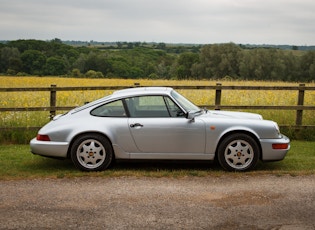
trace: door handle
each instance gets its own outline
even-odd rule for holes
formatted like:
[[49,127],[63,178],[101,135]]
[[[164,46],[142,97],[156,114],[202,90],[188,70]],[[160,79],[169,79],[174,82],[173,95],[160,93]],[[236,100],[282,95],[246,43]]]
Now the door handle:
[[139,123],[134,123],[136,124],[130,124],[131,129],[132,128],[139,127],[143,127],[143,125]]

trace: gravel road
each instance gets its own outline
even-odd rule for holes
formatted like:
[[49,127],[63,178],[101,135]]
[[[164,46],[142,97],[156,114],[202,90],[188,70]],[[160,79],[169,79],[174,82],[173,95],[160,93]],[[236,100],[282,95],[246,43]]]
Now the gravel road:
[[256,176],[230,175],[215,177],[159,178],[139,178],[129,177],[107,178],[93,178],[89,177],[70,179],[46,179],[7,181],[0,181],[0,229],[246,229],[265,229],[282,230],[315,229],[315,175],[294,177],[290,176]]

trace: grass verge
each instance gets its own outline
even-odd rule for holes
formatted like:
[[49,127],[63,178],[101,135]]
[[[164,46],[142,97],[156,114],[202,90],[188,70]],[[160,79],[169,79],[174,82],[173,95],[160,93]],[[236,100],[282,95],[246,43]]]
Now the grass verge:
[[76,169],[70,160],[57,160],[34,155],[30,153],[28,145],[1,145],[0,152],[0,180],[13,180],[24,179],[47,178],[63,178],[86,177],[118,177],[122,176],[145,177],[171,177],[178,178],[190,176],[194,176],[198,177],[209,176],[236,175],[274,175],[279,176],[288,174],[294,176],[315,174],[315,142],[299,141],[292,141],[291,145],[291,149],[286,157],[283,161],[276,162],[260,163],[254,171],[242,173],[236,173],[223,171],[220,167],[213,163],[209,162],[177,162],[173,161],[155,162],[116,162],[110,169],[100,172],[82,172]]

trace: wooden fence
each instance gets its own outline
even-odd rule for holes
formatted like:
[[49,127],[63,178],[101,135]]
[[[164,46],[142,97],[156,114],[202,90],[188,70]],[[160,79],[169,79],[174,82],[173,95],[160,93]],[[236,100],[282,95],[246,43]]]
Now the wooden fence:
[[[243,109],[276,110],[296,110],[296,118],[295,125],[281,125],[281,127],[291,127],[299,129],[306,128],[315,128],[315,125],[302,125],[303,115],[303,111],[308,110],[315,110],[315,105],[308,106],[304,105],[305,92],[315,90],[315,87],[309,86],[305,86],[305,84],[300,84],[297,86],[223,86],[220,82],[213,86],[168,86],[177,89],[202,89],[215,90],[215,100],[213,105],[199,105],[199,107],[212,108],[218,110],[223,109],[227,110],[232,109],[245,110]],[[273,105],[263,106],[241,105],[221,105],[222,90],[273,90],[294,91],[298,91],[297,105],[285,106]],[[0,108],[0,112],[15,111],[49,111],[51,120],[55,116],[57,111],[63,111],[73,109],[75,106],[57,106],[57,91],[72,91],[95,90],[117,90],[126,88],[130,88],[130,86],[116,86],[76,87],[58,87],[54,84],[49,87],[18,88],[0,88],[0,92],[15,92],[38,91],[50,91],[50,106],[46,107],[32,107]],[[38,129],[41,127],[0,127],[0,130],[12,130],[16,129],[27,130]],[[136,82],[133,87],[138,87],[141,85]],[[314,119],[315,121],[315,114]]]

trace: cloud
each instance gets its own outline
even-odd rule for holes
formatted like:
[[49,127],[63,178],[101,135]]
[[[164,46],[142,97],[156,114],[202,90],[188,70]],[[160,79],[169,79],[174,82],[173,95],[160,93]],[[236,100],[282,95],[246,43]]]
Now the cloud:
[[0,19],[1,39],[17,39],[22,38],[51,39],[57,37],[64,40],[130,41],[143,41],[197,43],[218,43],[222,42],[249,43],[294,44],[299,45],[303,44],[314,45],[315,41],[314,25],[315,21],[315,2],[310,0],[255,0],[210,0],[158,0],[61,0],[1,0]]

